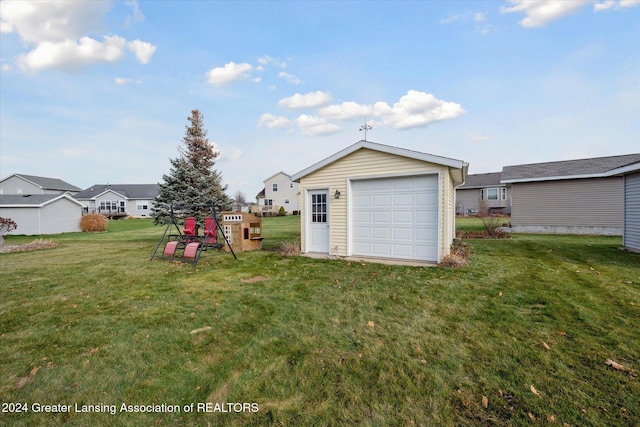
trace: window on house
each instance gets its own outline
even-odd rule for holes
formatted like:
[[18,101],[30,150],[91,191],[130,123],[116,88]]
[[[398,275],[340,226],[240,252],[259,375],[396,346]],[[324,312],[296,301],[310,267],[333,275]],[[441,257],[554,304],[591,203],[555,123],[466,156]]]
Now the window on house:
[[481,189],[481,195],[480,200],[485,200],[485,190],[483,189]]
[[506,200],[507,196],[507,190],[506,188],[502,188],[501,191],[501,198],[502,200]]
[[137,210],[148,210],[148,201],[140,200],[138,200],[136,206],[137,204]]
[[272,206],[273,204],[273,200],[271,199],[264,199],[264,205],[267,206]]
[[290,203],[290,199],[286,198],[285,198],[284,202],[285,204],[289,204]]
[[293,188],[294,186],[294,184],[292,183],[290,183],[290,188]]
[[102,200],[104,201],[100,201],[100,210],[103,211],[112,212],[110,211],[117,212],[118,210],[118,202],[116,201],[106,201]]
[[278,184],[276,183],[275,182],[272,186],[272,190],[275,192],[279,191],[278,190]]
[[487,189],[487,200],[498,200],[498,189],[496,188],[489,188],[491,189]]

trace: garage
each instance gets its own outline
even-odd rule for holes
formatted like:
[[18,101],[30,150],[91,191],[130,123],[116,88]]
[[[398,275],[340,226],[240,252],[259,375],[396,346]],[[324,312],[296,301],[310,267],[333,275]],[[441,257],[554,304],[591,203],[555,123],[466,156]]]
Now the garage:
[[463,183],[467,175],[468,163],[462,161],[408,149],[380,144],[369,141],[360,141],[294,174],[292,180],[300,183],[302,204],[300,230],[300,244],[302,254],[315,257],[340,258],[352,258],[361,260],[421,265],[438,263],[449,254],[455,234],[455,187]]
[[437,175],[410,176],[380,179],[355,180],[351,183],[352,201],[351,241],[353,255],[372,257],[430,261],[436,261],[438,257],[438,182]]

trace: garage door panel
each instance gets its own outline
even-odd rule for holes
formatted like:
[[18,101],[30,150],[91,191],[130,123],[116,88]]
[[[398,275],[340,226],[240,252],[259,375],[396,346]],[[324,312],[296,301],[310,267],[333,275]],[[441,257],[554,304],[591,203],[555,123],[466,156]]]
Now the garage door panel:
[[392,216],[391,211],[383,211],[379,212],[373,211],[372,213],[372,217],[371,222],[374,224],[381,224],[379,223],[387,224],[391,222],[391,220]]
[[410,225],[414,223],[414,212],[412,211],[408,211],[404,210],[402,211],[395,211],[391,214],[393,214],[393,223],[397,225]]
[[352,182],[351,192],[353,197],[351,245],[354,255],[437,261],[438,221],[438,181],[436,175],[428,175],[358,181]]
[[373,227],[373,232],[371,237],[374,239],[390,239],[392,234],[392,228],[390,227]]
[[393,231],[393,240],[396,241],[413,241],[414,237],[414,232],[412,228],[394,228]]
[[413,194],[409,193],[411,194],[394,194],[393,197],[393,206],[396,207],[412,207],[414,204],[414,199]]

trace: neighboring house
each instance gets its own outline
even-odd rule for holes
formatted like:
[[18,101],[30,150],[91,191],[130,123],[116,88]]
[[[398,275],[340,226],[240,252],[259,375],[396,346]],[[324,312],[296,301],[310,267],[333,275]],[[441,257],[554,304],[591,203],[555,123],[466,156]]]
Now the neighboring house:
[[0,217],[10,218],[17,223],[17,229],[11,234],[34,235],[52,234],[81,231],[80,222],[84,205],[68,194],[6,194],[0,195]]
[[615,176],[614,170],[640,161],[640,154],[624,155],[576,160],[509,166],[502,168],[501,182],[512,187],[511,223],[513,232],[575,234],[623,235],[623,176]]
[[640,162],[613,170],[611,174],[622,175],[623,179],[623,244],[626,249],[636,252],[640,252]]
[[81,189],[60,179],[21,174],[14,173],[0,181],[0,194],[60,194],[68,192],[73,195],[81,191]]
[[97,212],[113,218],[130,216],[133,217],[146,217],[150,216],[153,201],[158,194],[159,188],[159,184],[121,184],[117,185],[103,184],[97,184],[82,191],[75,195],[76,199],[86,204],[88,212]]
[[456,188],[456,213],[459,215],[475,215],[480,211],[484,210],[490,213],[510,214],[511,208],[511,189],[505,184],[501,182],[501,172],[494,173],[474,174],[469,175],[463,185]]
[[265,186],[261,192],[256,196],[257,204],[252,207],[252,213],[262,215],[277,215],[281,206],[284,207],[286,214],[292,214],[300,211],[299,201],[300,187],[299,183],[292,181],[291,176],[283,172],[279,172],[263,181]]
[[359,142],[293,175],[292,180],[300,183],[302,199],[301,208],[301,248],[303,253],[317,253],[333,256],[430,262],[438,262],[449,253],[455,234],[455,186],[464,182],[469,165],[462,161],[366,141]]

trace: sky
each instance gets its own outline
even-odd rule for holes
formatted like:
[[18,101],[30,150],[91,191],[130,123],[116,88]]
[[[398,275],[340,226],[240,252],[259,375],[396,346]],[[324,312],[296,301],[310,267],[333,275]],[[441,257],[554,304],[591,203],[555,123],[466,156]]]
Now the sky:
[[251,202],[264,185],[263,181],[280,171],[293,174],[365,138],[362,125],[369,124],[366,140],[469,162],[471,174],[501,171],[502,166],[626,154],[640,152],[640,0],[366,1],[19,1],[1,0],[0,5],[0,179],[18,173],[62,179],[83,189],[96,184],[133,184],[161,182],[170,169],[169,159],[176,158],[193,108],[201,111],[208,137],[220,153],[215,165],[231,198],[240,190]]

